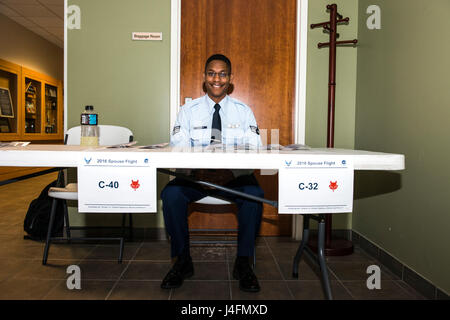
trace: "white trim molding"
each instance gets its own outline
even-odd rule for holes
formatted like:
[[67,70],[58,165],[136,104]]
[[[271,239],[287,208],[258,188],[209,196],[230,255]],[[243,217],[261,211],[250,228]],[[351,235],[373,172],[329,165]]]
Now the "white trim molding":
[[171,73],[170,78],[170,130],[174,125],[176,118],[180,105],[180,55],[181,47],[180,49],[181,39],[181,0],[171,0],[171,57],[170,64],[171,68],[170,73]]
[[305,144],[305,127],[306,105],[306,83],[307,61],[307,45],[308,23],[308,0],[297,0],[297,23],[296,46],[296,62],[295,105],[295,143]]
[[[307,61],[307,46],[308,24],[308,0],[297,0],[297,23],[296,46],[296,78],[295,89],[295,119],[294,123],[295,129],[295,143],[305,144],[306,116],[306,83]],[[294,215],[292,218],[292,238],[299,240],[302,238],[303,232],[303,216],[299,215]]]
[[64,0],[64,74],[63,93],[64,91],[63,102],[64,106],[63,109],[63,113],[64,117],[63,121],[63,125],[64,135],[67,131],[67,124],[68,120],[67,116],[68,112],[68,101],[67,68],[67,58],[68,50],[67,39],[68,41],[67,34],[67,16],[68,0]]

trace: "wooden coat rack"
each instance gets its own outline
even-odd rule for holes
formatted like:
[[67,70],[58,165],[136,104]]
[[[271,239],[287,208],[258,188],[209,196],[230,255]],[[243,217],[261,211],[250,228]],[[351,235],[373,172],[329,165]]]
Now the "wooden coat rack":
[[[325,43],[319,43],[317,48],[329,47],[329,72],[328,95],[328,110],[327,133],[327,148],[334,148],[334,133],[335,111],[336,68],[336,46],[350,44],[354,45],[359,41],[355,40],[336,41],[339,36],[337,32],[337,25],[343,23],[348,23],[350,19],[349,18],[345,18],[337,12],[337,4],[331,4],[326,7],[330,14],[330,21],[310,25],[312,29],[322,27],[325,31],[329,33],[329,42]],[[326,231],[325,236],[325,254],[332,256],[339,256],[351,254],[353,251],[353,247],[352,242],[344,239],[332,239],[331,235],[332,227],[332,214],[325,214],[325,227]],[[317,240],[311,239],[309,245],[313,250],[317,250]]]

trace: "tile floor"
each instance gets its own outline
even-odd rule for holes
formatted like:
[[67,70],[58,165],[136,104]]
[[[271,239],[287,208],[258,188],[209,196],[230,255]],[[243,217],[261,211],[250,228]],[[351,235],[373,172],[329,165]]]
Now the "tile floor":
[[[44,243],[23,239],[23,220],[30,201],[35,198],[43,187],[54,179],[54,173],[34,178],[0,187],[0,299],[43,299],[47,300],[78,299],[112,300],[117,299],[156,300],[205,300],[209,299],[224,300],[258,299],[271,300],[317,300],[324,299],[318,271],[314,265],[302,258],[299,271],[299,279],[292,279],[292,260],[299,243],[287,237],[260,237],[257,241],[257,258],[255,272],[260,282],[261,289],[259,293],[244,293],[239,290],[237,281],[231,276],[236,247],[192,247],[192,254],[194,262],[195,275],[184,283],[182,287],[174,290],[164,290],[159,287],[161,280],[169,269],[171,262],[169,258],[169,245],[167,241],[146,240],[125,243],[123,264],[117,262],[118,248],[117,244],[55,244],[51,247],[48,264],[44,267],[41,263]],[[360,248],[356,247],[353,255],[340,257],[327,257],[332,292],[335,299],[356,300],[374,299],[403,300],[415,300],[424,298]],[[374,264],[381,267],[381,290],[367,290],[366,281],[369,276],[366,272],[367,267]],[[69,265],[79,265],[81,272],[81,290],[69,290],[66,283],[69,275],[66,270]]]

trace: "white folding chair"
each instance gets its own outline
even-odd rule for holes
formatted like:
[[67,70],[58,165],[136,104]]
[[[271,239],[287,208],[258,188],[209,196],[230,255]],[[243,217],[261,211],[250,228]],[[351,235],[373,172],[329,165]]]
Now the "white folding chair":
[[[56,213],[57,201],[60,200],[78,200],[78,187],[76,183],[71,183],[63,187],[59,187],[63,182],[63,171],[61,170],[58,176],[58,187],[51,187],[48,194],[53,199],[52,206],[43,259],[43,264],[45,265],[47,261],[50,245],[53,240],[88,240],[116,240],[120,241],[119,262],[120,264],[122,260],[124,243],[123,237],[94,237],[79,237],[75,238],[71,237],[70,230],[73,229],[81,229],[84,227],[71,228],[69,222],[67,211],[66,209],[64,213],[65,215],[66,238],[56,237],[52,237],[52,229]],[[102,146],[126,143],[133,141],[133,135],[132,131],[124,127],[108,125],[99,125],[99,145]],[[80,145],[81,127],[77,126],[68,130],[65,136],[65,145]],[[129,221],[130,235],[132,228],[132,217],[129,212]],[[127,213],[123,213],[122,228],[125,226],[125,217]]]

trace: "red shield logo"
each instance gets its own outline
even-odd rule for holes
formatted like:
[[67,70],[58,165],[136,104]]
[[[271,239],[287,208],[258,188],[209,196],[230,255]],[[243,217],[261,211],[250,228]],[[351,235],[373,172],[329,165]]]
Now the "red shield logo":
[[330,183],[329,187],[333,192],[338,188],[337,181],[333,182],[331,180]]
[[130,186],[132,187],[130,188],[133,188],[135,192],[140,186],[139,181],[140,180],[133,181],[132,179],[132,182]]

